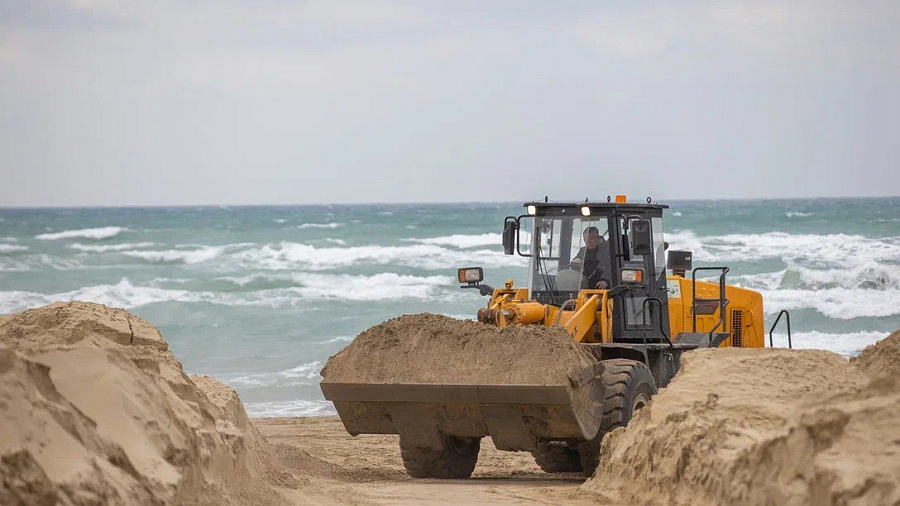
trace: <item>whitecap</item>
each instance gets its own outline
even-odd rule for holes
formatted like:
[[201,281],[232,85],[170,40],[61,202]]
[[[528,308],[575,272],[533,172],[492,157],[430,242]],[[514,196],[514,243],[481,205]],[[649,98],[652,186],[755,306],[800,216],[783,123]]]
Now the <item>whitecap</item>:
[[281,224],[286,223],[287,220],[282,218],[277,218],[279,219],[274,219],[274,222]]
[[358,246],[337,248],[329,247],[318,248],[310,245],[288,242],[283,242],[278,245],[266,245],[256,248],[251,248],[237,253],[233,256],[244,268],[274,270],[296,269],[311,270],[325,270],[354,265],[395,265],[432,270],[451,269],[464,264],[476,264],[490,267],[511,266],[525,266],[528,262],[521,257],[504,255],[501,251],[478,249],[459,250],[443,248],[435,245],[418,244],[407,246]]
[[396,300],[408,298],[429,298],[438,287],[453,285],[453,278],[449,276],[429,276],[425,277],[390,273],[383,273],[370,276],[354,275],[339,275],[299,273],[293,278],[303,286],[288,289],[304,298],[311,299],[335,299],[355,301],[375,301]]
[[343,223],[331,222],[329,223],[305,223],[298,226],[297,228],[302,229],[335,229],[339,227],[343,226]]
[[808,213],[796,211],[789,211],[784,213],[787,218],[802,217],[808,217],[812,216],[813,213]]
[[219,378],[233,388],[258,388],[275,386],[280,387],[310,385],[318,384],[323,363],[315,361],[297,366],[283,371],[236,375],[224,375]]
[[673,213],[672,212],[671,216],[676,217],[681,217],[682,215],[682,213],[678,211],[677,211]]
[[330,344],[340,342],[351,342],[354,338],[354,336],[338,336],[325,340],[319,341],[319,344]]
[[345,240],[333,238],[327,238],[323,240],[329,243],[336,244],[341,246],[345,246],[347,244]]
[[144,248],[153,246],[156,243],[150,242],[142,242],[138,243],[124,243],[108,245],[87,245],[79,243],[74,243],[66,247],[85,252],[96,252],[100,253],[109,252],[117,252],[139,248]]
[[406,242],[412,242],[421,244],[450,246],[463,249],[480,246],[495,245],[501,245],[502,238],[501,234],[495,233],[484,233],[486,234],[474,235],[457,234],[446,236],[427,238],[416,238],[402,239]]
[[782,289],[795,289],[812,290],[834,288],[880,290],[900,290],[900,265],[871,262],[857,267],[830,269],[812,269],[801,266],[789,261],[789,268],[776,272],[738,276],[732,279],[749,288],[758,288],[771,290]]
[[841,234],[791,234],[783,232],[772,232],[756,234],[727,234],[716,236],[699,237],[692,231],[676,230],[665,235],[671,250],[688,250],[694,252],[694,263],[707,262],[752,261],[772,258],[803,263],[806,267],[823,268],[831,267],[852,268],[872,262],[896,261],[900,256],[900,245],[887,239],[878,239],[857,235]]
[[333,405],[330,401],[317,400],[304,400],[298,399],[289,401],[259,402],[251,402],[245,403],[245,409],[248,415],[253,418],[286,417],[325,416],[336,415],[337,413]]
[[10,244],[0,243],[0,253],[10,253],[28,251],[29,247],[15,244]]
[[[838,334],[811,331],[807,332],[792,332],[791,342],[794,349],[821,349],[835,352],[847,358],[858,355],[864,348],[886,337],[888,334],[884,332],[877,332],[863,331]],[[787,333],[774,333],[773,342],[776,347],[788,347]],[[768,346],[768,336],[766,336],[766,346]]]
[[890,317],[900,315],[900,290],[847,289],[843,288],[832,288],[828,289],[808,290],[793,289],[779,290],[759,290],[765,302],[765,312],[772,315],[783,309],[791,310],[808,309],[813,309],[829,318],[844,320],[867,317],[874,318]]
[[194,292],[137,286],[132,285],[127,278],[123,278],[116,285],[100,285],[85,287],[66,292],[51,294],[43,294],[31,292],[14,291],[0,292],[0,314],[10,313],[48,304],[57,301],[77,300],[94,302],[115,307],[122,307],[128,309],[158,302],[176,301],[181,302],[194,302],[214,298],[213,294],[201,292]]
[[131,250],[123,251],[123,254],[131,257],[138,258],[153,263],[174,263],[179,262],[187,264],[195,264],[211,260],[220,256],[226,248],[225,246],[201,246],[190,249],[150,250]]
[[69,230],[59,232],[39,234],[34,237],[40,240],[54,240],[76,238],[80,238],[93,239],[97,240],[110,238],[129,230],[125,227],[110,226],[106,227],[85,229]]

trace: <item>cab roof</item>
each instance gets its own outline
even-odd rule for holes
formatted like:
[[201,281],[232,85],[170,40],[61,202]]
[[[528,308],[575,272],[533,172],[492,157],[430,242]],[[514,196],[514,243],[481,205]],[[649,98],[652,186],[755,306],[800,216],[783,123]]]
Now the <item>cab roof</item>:
[[584,207],[588,207],[592,209],[603,210],[656,210],[669,209],[668,205],[662,204],[635,202],[618,203],[614,202],[592,202],[590,201],[574,202],[533,201],[524,203],[523,207],[534,206],[540,211],[549,212],[566,209],[577,209],[580,213],[580,208]]

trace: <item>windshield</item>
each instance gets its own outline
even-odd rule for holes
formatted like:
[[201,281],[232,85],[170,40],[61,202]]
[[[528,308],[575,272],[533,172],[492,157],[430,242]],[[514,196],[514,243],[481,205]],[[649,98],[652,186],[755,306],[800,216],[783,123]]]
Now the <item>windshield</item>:
[[591,288],[606,288],[610,285],[611,259],[608,241],[608,221],[606,217],[540,217],[535,220],[534,245],[534,253],[531,276],[532,283],[531,290],[533,298],[539,301],[557,305],[568,299],[575,297],[580,289]]

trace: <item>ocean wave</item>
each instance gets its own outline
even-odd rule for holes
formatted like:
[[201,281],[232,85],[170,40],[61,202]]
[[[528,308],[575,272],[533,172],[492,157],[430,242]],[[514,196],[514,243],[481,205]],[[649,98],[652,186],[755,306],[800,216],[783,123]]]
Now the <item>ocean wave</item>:
[[283,387],[318,384],[323,363],[315,361],[297,366],[283,371],[252,374],[246,375],[225,375],[218,378],[233,388],[256,388],[276,386]]
[[37,254],[11,255],[0,258],[0,272],[25,272],[48,268],[56,270],[71,270],[84,268],[83,264],[73,258],[62,258],[41,253]]
[[765,303],[764,308],[767,314],[773,314],[783,309],[791,310],[812,309],[831,319],[846,320],[868,317],[880,318],[900,315],[900,290],[884,290],[831,288],[814,290],[787,289],[779,290],[759,290],[763,297]]
[[117,284],[89,286],[66,292],[51,294],[15,291],[0,292],[0,314],[10,313],[48,304],[57,301],[79,300],[95,302],[116,307],[122,307],[128,309],[153,303],[173,301],[184,302],[195,302],[210,298],[212,294],[137,286],[132,285],[127,278],[123,278]]
[[340,246],[344,246],[347,244],[345,240],[333,238],[325,238],[324,240],[325,242],[335,244]]
[[403,241],[429,245],[450,246],[463,249],[480,246],[497,245],[501,245],[502,238],[501,234],[493,233],[484,233],[486,234],[474,235],[456,234],[447,236],[428,238],[415,238],[403,239]]
[[8,236],[0,238],[0,240],[7,242],[16,242],[18,241],[17,238],[11,236]]
[[253,418],[291,417],[322,416],[336,415],[337,413],[333,405],[330,401],[318,400],[298,400],[271,402],[250,402],[245,404],[245,409],[248,415]]
[[35,239],[44,240],[54,240],[76,238],[80,238],[93,239],[97,240],[110,238],[120,234],[129,230],[125,227],[109,226],[107,227],[85,229],[69,230],[58,232],[35,235]]
[[508,256],[499,251],[485,250],[453,250],[434,245],[421,244],[406,246],[357,246],[341,248],[327,247],[317,247],[301,243],[283,242],[278,245],[267,245],[238,252],[233,256],[240,262],[242,267],[250,269],[283,270],[287,269],[324,270],[359,265],[395,265],[433,270],[453,268],[465,264],[476,264],[493,267],[526,265],[526,260],[516,256]]
[[225,250],[227,246],[200,246],[190,249],[148,250],[128,250],[121,252],[125,255],[132,257],[141,259],[153,263],[176,263],[195,264],[211,260],[220,256]]
[[802,217],[808,217],[812,216],[813,213],[809,213],[796,211],[789,211],[784,213],[787,218]]
[[341,342],[350,342],[356,337],[352,336],[339,336],[324,340],[320,341],[319,340],[319,344],[329,344]]
[[0,243],[0,253],[10,253],[28,251],[29,247],[15,244],[10,244]]
[[676,217],[681,217],[682,215],[682,213],[678,211],[677,211],[673,213],[672,212],[671,216]]
[[150,242],[142,242],[138,243],[124,243],[109,245],[87,245],[79,243],[74,243],[66,247],[84,252],[95,252],[99,253],[112,252],[117,252],[139,248],[144,248],[153,246],[156,243]]
[[859,235],[837,234],[791,234],[783,232],[773,232],[757,234],[728,234],[716,236],[699,237],[692,231],[675,230],[665,236],[672,250],[693,250],[695,264],[702,262],[753,261],[773,258],[796,262],[803,262],[808,267],[854,267],[874,262],[896,262],[900,257],[900,244],[886,239],[875,239]]
[[302,224],[297,227],[299,229],[335,229],[339,227],[343,226],[343,223],[331,222],[329,223],[306,223]]
[[732,279],[749,288],[758,288],[771,290],[780,289],[795,289],[812,290],[834,288],[880,290],[900,290],[900,265],[871,262],[857,267],[838,269],[811,269],[791,263],[788,268],[780,271],[751,275],[738,276]]
[[[307,273],[292,274],[293,283],[301,286],[266,288],[250,291],[225,291],[173,289],[156,286],[136,286],[124,277],[118,283],[89,286],[66,292],[49,294],[21,291],[10,291],[0,292],[0,314],[10,313],[52,303],[56,301],[81,300],[130,309],[150,304],[168,302],[195,303],[203,302],[217,305],[243,307],[265,307],[274,309],[304,307],[309,300],[365,301],[370,302],[426,298],[438,295],[438,290],[452,285],[453,278],[449,276],[430,276],[424,277],[384,273],[371,276],[357,275],[331,275]],[[158,284],[164,281],[188,283],[192,280],[175,280],[156,278],[151,284]]]
[[288,289],[304,298],[315,299],[335,299],[357,301],[374,301],[397,300],[407,298],[426,298],[431,296],[437,287],[453,285],[453,276],[429,276],[425,277],[384,273],[369,276],[355,275],[331,275],[298,273],[294,279],[303,286]]
[[[848,358],[858,355],[864,348],[886,337],[888,334],[884,332],[876,332],[864,331],[839,334],[826,333],[815,331],[807,332],[793,332],[791,338],[793,348],[802,349],[822,349],[832,351]],[[787,334],[774,333],[773,342],[776,347],[787,347]],[[766,337],[766,346],[768,346],[768,337]]]

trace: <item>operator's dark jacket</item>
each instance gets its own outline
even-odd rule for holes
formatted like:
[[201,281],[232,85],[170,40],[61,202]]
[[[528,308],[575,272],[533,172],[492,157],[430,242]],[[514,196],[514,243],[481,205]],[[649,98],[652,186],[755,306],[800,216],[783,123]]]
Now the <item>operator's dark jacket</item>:
[[610,258],[609,243],[603,239],[595,250],[588,250],[583,246],[575,256],[583,261],[582,273],[587,279],[589,284],[588,288],[594,288],[598,282],[602,280],[606,281],[607,285],[611,287],[610,278],[610,267],[609,269]]

